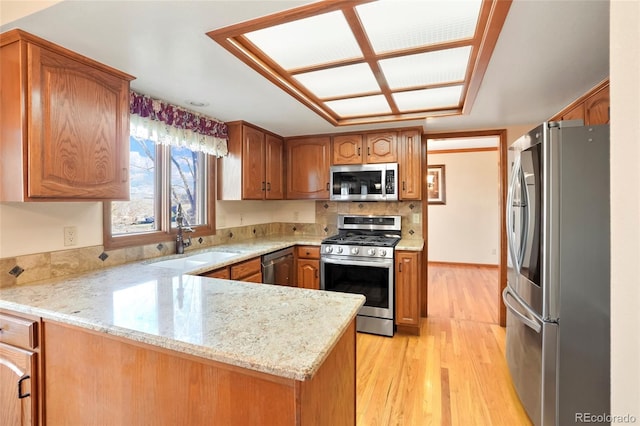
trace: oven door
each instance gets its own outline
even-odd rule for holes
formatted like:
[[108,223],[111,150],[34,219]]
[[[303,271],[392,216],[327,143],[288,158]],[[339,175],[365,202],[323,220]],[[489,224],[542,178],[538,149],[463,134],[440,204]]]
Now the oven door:
[[394,275],[393,259],[378,259],[374,258],[368,259],[339,256],[322,255],[321,260],[321,281],[320,286],[322,290],[335,291],[348,293],[363,294],[367,299],[358,314],[374,317],[393,319],[394,299],[393,295],[394,285]]

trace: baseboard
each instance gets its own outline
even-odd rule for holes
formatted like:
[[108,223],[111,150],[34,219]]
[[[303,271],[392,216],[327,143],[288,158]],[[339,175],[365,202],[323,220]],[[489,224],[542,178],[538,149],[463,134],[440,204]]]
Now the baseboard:
[[428,265],[446,266],[465,267],[472,267],[493,268],[498,269],[500,265],[494,264],[469,263],[459,262],[452,262],[432,261],[428,261]]

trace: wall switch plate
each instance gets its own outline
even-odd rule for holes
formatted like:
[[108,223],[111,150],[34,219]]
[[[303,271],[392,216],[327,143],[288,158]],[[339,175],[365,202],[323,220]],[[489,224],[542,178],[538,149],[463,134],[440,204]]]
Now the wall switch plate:
[[415,224],[419,224],[421,221],[421,217],[420,213],[413,213],[412,223],[413,222]]
[[64,246],[73,246],[77,245],[77,227],[75,226],[66,226],[68,227],[64,227]]

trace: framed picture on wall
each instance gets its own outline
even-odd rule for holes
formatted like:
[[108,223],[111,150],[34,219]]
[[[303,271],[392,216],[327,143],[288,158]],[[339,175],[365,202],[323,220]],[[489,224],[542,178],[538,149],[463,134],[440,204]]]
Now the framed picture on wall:
[[443,205],[446,204],[445,181],[445,165],[428,165],[427,174],[428,204],[439,204]]

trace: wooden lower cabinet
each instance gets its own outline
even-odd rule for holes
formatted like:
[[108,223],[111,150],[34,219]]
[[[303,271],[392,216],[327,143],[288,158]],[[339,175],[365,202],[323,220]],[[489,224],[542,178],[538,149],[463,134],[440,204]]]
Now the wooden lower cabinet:
[[39,396],[39,371],[38,356],[37,321],[26,319],[8,314],[0,313],[0,425],[38,425],[40,403]]
[[240,281],[259,283],[263,282],[261,260],[260,256],[246,261],[239,262],[235,264],[199,274],[201,276],[212,278],[229,279]]
[[355,425],[356,386],[355,381],[355,322],[350,325],[314,376],[304,381],[288,379],[187,355],[68,325],[48,321],[44,323],[44,338],[50,342],[65,342],[47,347],[45,392],[46,398],[46,423],[50,425],[126,424],[181,425],[197,426],[202,425]]
[[403,331],[418,335],[420,331],[420,258],[420,252],[412,251],[396,251],[395,255],[396,259],[395,271],[396,293],[396,324],[398,327],[398,331]]
[[298,246],[296,249],[296,276],[297,286],[301,288],[316,289],[316,290],[320,289],[320,247],[316,246]]

